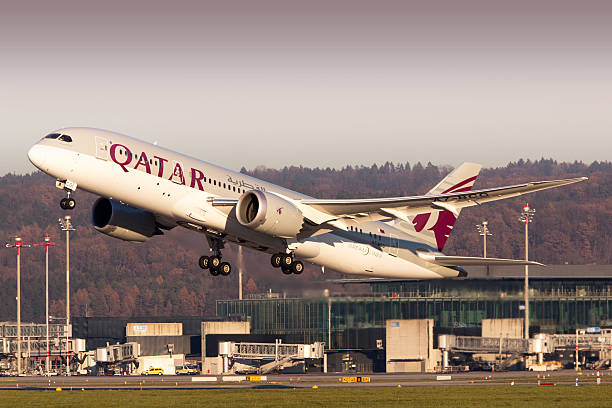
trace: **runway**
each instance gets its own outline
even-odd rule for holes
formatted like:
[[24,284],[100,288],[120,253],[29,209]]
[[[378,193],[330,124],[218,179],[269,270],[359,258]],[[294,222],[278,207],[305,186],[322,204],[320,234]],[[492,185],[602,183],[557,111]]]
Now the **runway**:
[[[577,373],[573,370],[560,370],[551,372],[539,373],[524,371],[498,372],[474,372],[453,374],[413,373],[392,374],[384,373],[362,374],[320,374],[273,375],[263,376],[262,381],[256,376],[250,379],[246,376],[92,376],[58,376],[44,377],[38,376],[16,377],[0,377],[0,390],[75,390],[120,389],[142,390],[149,389],[217,389],[240,388],[298,388],[325,387],[398,387],[433,386],[508,385],[574,385],[577,377],[580,385],[596,384],[596,374],[590,371]],[[608,371],[601,371],[601,384],[612,384],[612,374]],[[350,377],[367,377],[368,382],[343,382],[344,376],[346,381],[351,381]]]

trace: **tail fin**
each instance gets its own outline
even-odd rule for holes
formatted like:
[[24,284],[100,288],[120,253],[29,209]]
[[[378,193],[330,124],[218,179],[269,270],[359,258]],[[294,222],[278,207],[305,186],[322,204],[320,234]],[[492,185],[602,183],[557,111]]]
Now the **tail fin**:
[[[442,250],[450,234],[459,214],[459,209],[456,214],[448,210],[436,210],[431,212],[419,214],[411,220],[417,233],[427,243],[437,246],[438,250]],[[459,192],[470,191],[482,167],[480,164],[472,163],[463,163],[443,179],[426,194],[431,195],[435,195]]]

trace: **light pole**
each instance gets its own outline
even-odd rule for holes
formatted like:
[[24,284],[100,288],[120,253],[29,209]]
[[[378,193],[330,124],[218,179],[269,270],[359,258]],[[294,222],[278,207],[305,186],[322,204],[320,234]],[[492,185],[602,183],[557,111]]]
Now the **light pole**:
[[58,220],[62,231],[66,231],[66,358],[67,356],[66,365],[66,375],[69,376],[70,374],[69,345],[69,336],[70,314],[70,293],[69,254],[69,236],[70,232],[75,230],[71,223],[71,215],[65,215],[63,219],[61,218]]
[[20,291],[20,251],[22,247],[28,247],[29,245],[24,244],[22,237],[16,235],[12,242],[6,244],[6,248],[17,248],[17,288],[16,286],[17,294],[16,298],[17,304],[17,372],[19,376],[22,373],[21,360],[21,328]]
[[46,361],[45,365],[47,376],[48,376],[50,372],[49,367],[50,363],[49,356],[50,352],[49,343],[49,246],[56,245],[47,234],[45,236],[42,242],[36,245],[45,247],[45,269],[46,283],[45,287],[46,295]]
[[488,222],[487,220],[483,220],[481,224],[477,224],[476,226],[477,230],[479,233],[479,235],[483,236],[483,257],[487,258],[487,236],[491,236],[492,235],[489,230],[488,226]]
[[[477,224],[476,227],[479,234],[479,235],[483,236],[483,257],[486,258],[487,256],[487,236],[491,236],[492,235],[489,230],[488,226],[488,222],[487,220],[483,220],[481,224]],[[487,265],[486,268],[486,273],[488,277],[490,272],[489,268],[489,265]]]
[[[530,208],[528,204],[525,204],[519,218],[520,221],[524,223],[525,229],[525,261],[528,261],[528,227],[529,223],[533,221],[536,210],[532,208]],[[529,289],[528,280],[528,265],[525,265],[524,292],[525,313],[524,322],[524,338],[529,340],[529,300],[528,287]]]

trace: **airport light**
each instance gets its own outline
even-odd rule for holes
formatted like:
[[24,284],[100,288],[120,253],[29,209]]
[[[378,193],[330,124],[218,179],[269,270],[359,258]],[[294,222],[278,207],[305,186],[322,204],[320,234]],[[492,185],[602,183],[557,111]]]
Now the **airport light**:
[[17,288],[16,286],[17,294],[16,298],[17,304],[17,372],[19,376],[22,372],[21,361],[21,313],[20,302],[21,298],[20,293],[20,253],[22,247],[28,247],[31,245],[26,245],[23,241],[22,237],[18,236],[15,236],[12,242],[6,244],[6,248],[17,248]]
[[66,232],[66,358],[67,356],[66,365],[66,375],[69,376],[70,374],[69,345],[69,336],[70,314],[70,293],[69,254],[69,237],[70,231],[75,231],[71,223],[71,216],[66,214],[62,220],[62,218],[58,219],[61,229],[61,230]]
[[479,235],[483,236],[483,257],[487,258],[487,236],[491,236],[492,235],[489,230],[488,226],[488,222],[487,220],[483,220],[481,224],[477,224],[476,226],[477,230],[479,233]]
[[37,246],[45,246],[45,269],[46,283],[45,287],[46,299],[46,361],[45,366],[47,375],[51,374],[50,373],[50,360],[49,353],[50,355],[49,340],[49,246],[53,246],[55,244],[47,234],[41,243],[37,244]]
[[[524,222],[525,234],[525,261],[529,261],[528,252],[528,227],[529,223],[533,221],[536,210],[532,208],[526,203],[519,217],[519,221]],[[525,305],[524,326],[524,338],[529,340],[529,294],[528,290],[529,286],[528,281],[528,265],[525,265],[524,288],[524,301]]]

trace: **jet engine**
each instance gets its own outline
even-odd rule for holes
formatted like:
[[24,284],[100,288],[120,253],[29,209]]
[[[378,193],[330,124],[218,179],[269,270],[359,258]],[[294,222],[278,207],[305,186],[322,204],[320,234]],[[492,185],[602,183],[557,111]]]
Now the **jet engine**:
[[116,201],[104,198],[100,198],[94,202],[92,210],[92,221],[96,230],[102,233],[125,241],[136,242],[144,242],[154,235],[160,235],[164,233],[157,227],[154,215],[149,212],[135,208],[129,206]]
[[302,213],[293,203],[275,194],[256,190],[251,190],[242,194],[238,201],[236,209],[236,215],[238,220],[242,225],[252,229],[275,237],[286,238],[293,238],[298,234],[302,227],[304,220]]

